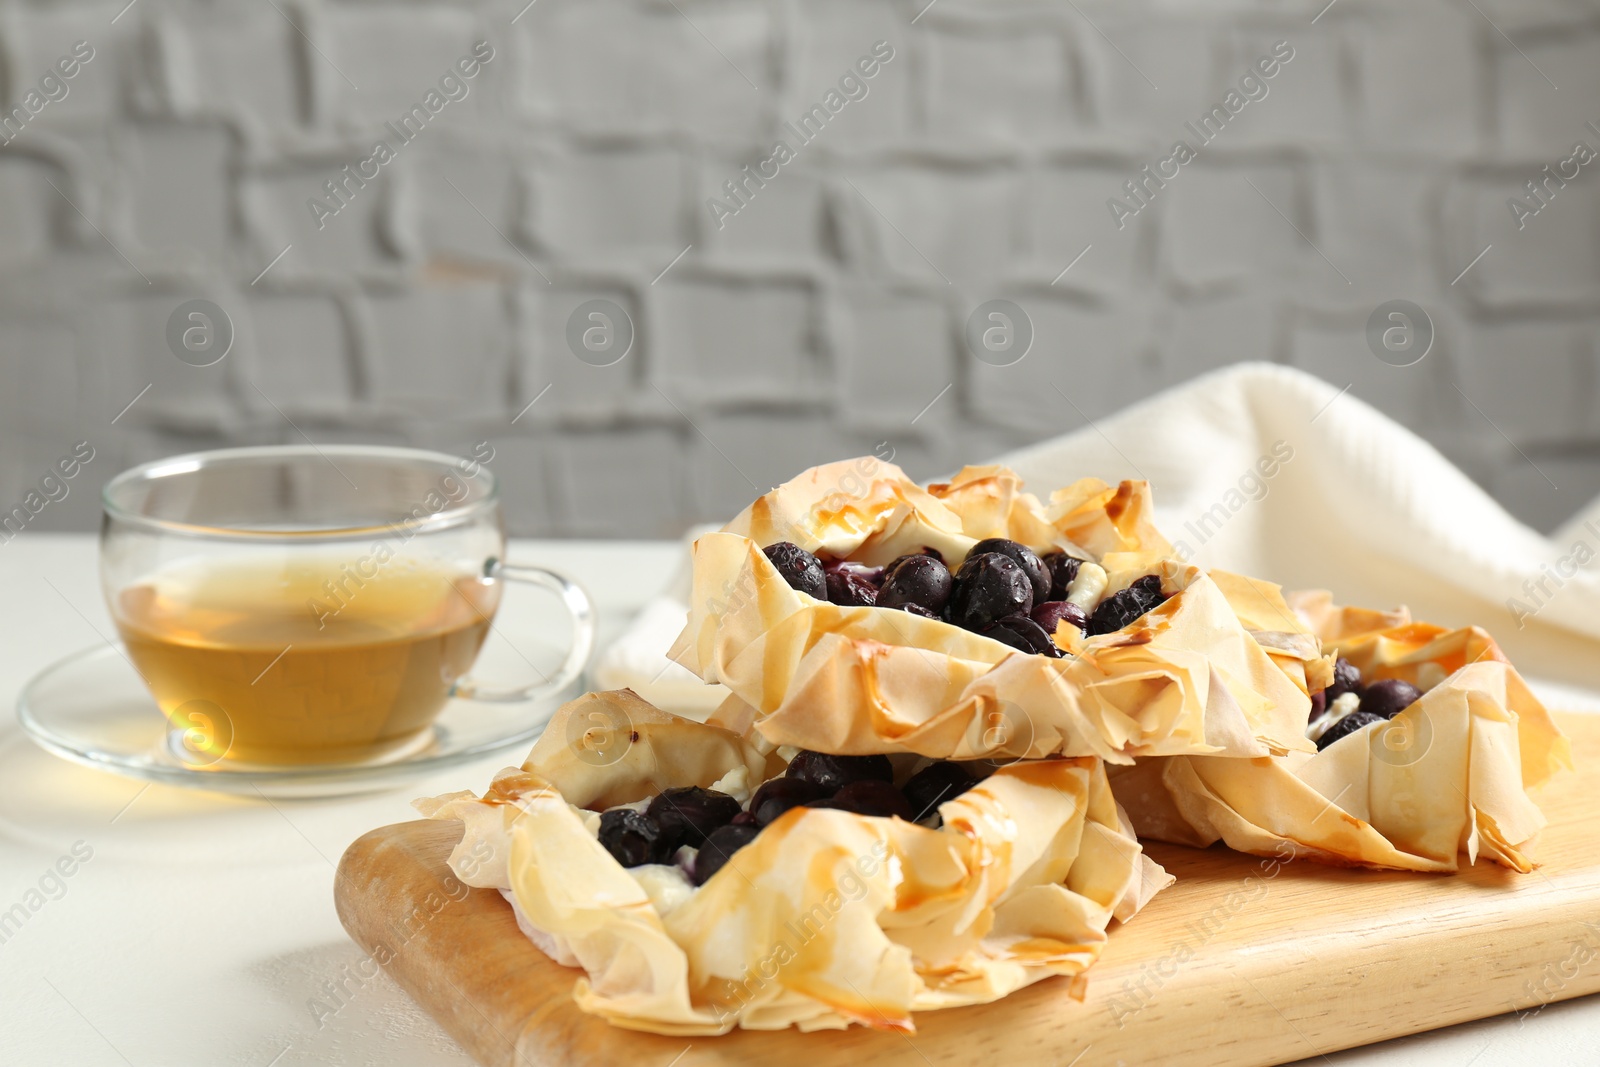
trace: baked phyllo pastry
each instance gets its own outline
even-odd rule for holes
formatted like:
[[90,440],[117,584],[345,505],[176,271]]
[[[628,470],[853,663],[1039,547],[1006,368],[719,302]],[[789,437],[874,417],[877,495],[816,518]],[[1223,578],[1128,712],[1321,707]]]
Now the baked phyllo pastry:
[[1092,756],[1121,764],[1143,756],[1201,753],[1246,757],[1314,750],[1302,731],[1311,705],[1307,687],[1273,661],[1271,648],[1247,629],[1211,576],[1172,557],[1172,546],[1151,526],[1148,485],[1080,480],[1041,503],[1004,467],[966,468],[951,481],[922,489],[891,465],[867,458],[814,468],[763,496],[721,531],[695,541],[689,620],[670,655],[709,682],[722,682],[734,694],[708,721],[782,745],[846,754],[912,753],[946,759]]
[[1535,868],[1526,850],[1546,821],[1528,793],[1571,764],[1570,745],[1488,633],[1476,627],[1455,630],[1410,620],[1409,613],[1335,607],[1328,592],[1294,594],[1285,602],[1320,640],[1332,664],[1327,685],[1315,692],[1305,734],[1319,751],[1267,759],[1167,758],[1113,770],[1113,788],[1141,836],[1203,847],[1219,840],[1240,851],[1271,856],[1295,855],[1332,864],[1425,871],[1453,871],[1482,857],[1522,873]]
[[669,715],[625,690],[586,695],[562,707],[521,768],[501,772],[482,797],[459,793],[417,802],[425,816],[462,821],[466,830],[449,863],[469,885],[499,889],[513,904],[523,930],[552,960],[583,969],[574,989],[577,1006],[624,1027],[666,1034],[717,1034],[735,1028],[808,1030],[864,1026],[912,1033],[914,1012],[993,1001],[1046,976],[1067,976],[1081,997],[1082,974],[1101,952],[1112,920],[1129,920],[1171,877],[1145,856],[1113,798],[1101,763],[1093,758],[1058,758],[994,766],[919,758],[759,750],[733,732]]
[[1241,625],[1280,670],[1314,703],[1316,694],[1332,683],[1334,656],[1324,648],[1317,629],[1310,619],[1290,606],[1280,586],[1268,581],[1211,568],[1206,572],[1229,603]]

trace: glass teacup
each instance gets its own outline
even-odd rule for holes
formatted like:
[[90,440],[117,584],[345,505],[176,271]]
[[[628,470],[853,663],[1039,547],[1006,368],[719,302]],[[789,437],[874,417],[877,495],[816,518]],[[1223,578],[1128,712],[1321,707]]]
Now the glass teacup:
[[[169,745],[190,766],[364,763],[399,758],[427,745],[432,722],[450,698],[528,702],[564,690],[583,669],[595,638],[591,606],[581,587],[548,570],[504,564],[505,537],[496,480],[483,464],[494,452],[486,443],[469,460],[418,450],[360,446],[286,446],[224,450],[163,459],[123,472],[106,487],[100,547],[102,589],[130,660],[170,722]],[[572,619],[572,645],[557,675],[517,689],[485,690],[468,676],[493,622],[505,580],[532,582],[558,594]]]

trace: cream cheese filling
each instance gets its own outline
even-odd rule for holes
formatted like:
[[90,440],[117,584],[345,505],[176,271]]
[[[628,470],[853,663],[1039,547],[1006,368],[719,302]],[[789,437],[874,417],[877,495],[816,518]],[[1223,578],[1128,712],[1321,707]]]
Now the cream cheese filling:
[[1316,742],[1330,729],[1347,716],[1359,709],[1361,697],[1353,692],[1346,692],[1334,700],[1317,719],[1310,723],[1307,729],[1307,737]]

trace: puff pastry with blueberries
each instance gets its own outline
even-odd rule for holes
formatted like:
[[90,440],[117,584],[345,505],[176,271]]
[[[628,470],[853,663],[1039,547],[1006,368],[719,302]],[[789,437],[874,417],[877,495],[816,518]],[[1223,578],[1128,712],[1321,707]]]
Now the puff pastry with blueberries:
[[1245,626],[1209,574],[1172,557],[1172,546],[1151,526],[1148,485],[1081,480],[1041,503],[1004,467],[967,468],[949,482],[921,489],[894,466],[866,459],[815,467],[757,500],[728,526],[695,542],[689,619],[670,655],[708,681],[725,684],[734,694],[709,720],[778,744],[853,754],[910,752],[938,758],[1093,756],[1118,764],[1143,756],[1200,753],[1246,757],[1312,750],[1302,731],[1310,704],[1305,680],[1286,673]]
[[1389,612],[1335,606],[1327,591],[1293,594],[1284,602],[1318,638],[1333,663],[1325,687],[1318,688],[1305,732],[1320,751],[1260,761],[1191,757],[1151,760],[1113,772],[1113,787],[1141,836],[1203,847],[1220,839],[1236,850],[1263,855],[1293,854],[1332,864],[1426,871],[1453,871],[1482,857],[1525,874],[1535,868],[1527,848],[1546,820],[1527,793],[1571,765],[1570,745],[1489,634],[1475,626],[1456,630],[1411,620],[1405,609]]
[[[463,821],[466,835],[451,857],[452,869],[468,884],[499,889],[513,902],[525,933],[555,961],[584,970],[573,991],[579,1007],[624,1027],[666,1034],[715,1034],[735,1028],[810,1030],[862,1025],[912,1033],[916,1011],[987,1002],[1054,974],[1078,978],[1099,955],[1113,920],[1127,920],[1172,879],[1144,854],[1118,809],[1099,761],[1091,758],[1038,760],[1001,767],[805,752],[765,757],[765,782],[749,771],[762,758],[732,733],[668,715],[626,691],[589,694],[562,707],[522,768],[501,772],[482,799],[459,793],[417,803],[424,815]],[[586,750],[573,722],[626,723],[628,746]]]

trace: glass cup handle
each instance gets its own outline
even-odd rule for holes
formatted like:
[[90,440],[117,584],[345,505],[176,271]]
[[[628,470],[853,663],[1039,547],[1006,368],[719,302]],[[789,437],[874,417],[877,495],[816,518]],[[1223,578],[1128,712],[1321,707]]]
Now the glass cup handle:
[[581,586],[556,573],[542,568],[510,565],[496,559],[489,562],[485,569],[486,576],[539,586],[556,594],[564,604],[573,624],[572,646],[554,678],[525,686],[500,689],[487,689],[473,682],[470,676],[456,681],[451,696],[486,702],[517,702],[537,699],[563,690],[581,674],[594,647],[595,623],[592,603]]

